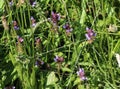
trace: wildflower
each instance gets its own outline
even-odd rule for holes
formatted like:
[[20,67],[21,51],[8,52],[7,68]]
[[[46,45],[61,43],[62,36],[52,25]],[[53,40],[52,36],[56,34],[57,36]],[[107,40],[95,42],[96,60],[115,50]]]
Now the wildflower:
[[52,12],[51,16],[52,15],[51,19],[54,24],[58,24],[57,23],[60,19],[60,14],[56,13],[52,11]]
[[31,3],[32,7],[36,7],[34,6],[38,3],[36,1],[32,0],[30,0],[30,5]]
[[87,77],[85,76],[84,69],[83,68],[79,68],[79,71],[77,71],[77,75],[79,76],[82,81],[87,80]]
[[64,58],[62,57],[60,57],[56,55],[56,57],[54,59],[55,62],[60,62],[60,63],[64,61]]
[[117,27],[118,26],[112,25],[110,23],[108,30],[108,32],[116,32],[118,30]]
[[72,29],[68,23],[67,23],[63,26],[64,30],[65,28],[66,30],[67,35],[70,35],[70,31],[71,33],[73,29]]
[[44,64],[45,63],[41,60],[36,60],[35,62],[35,66],[39,66]]
[[31,15],[31,19],[32,27],[35,27],[36,23],[36,21]]
[[89,43],[92,43],[96,35],[96,34],[92,29],[88,28],[86,28],[87,34],[85,34],[86,37]]
[[13,21],[12,20],[13,24],[15,30],[19,30],[18,24],[17,21]]
[[120,67],[120,56],[117,52],[115,55],[118,63],[118,67]]
[[13,0],[11,0],[9,3],[10,8],[12,5],[13,7]]
[[22,37],[18,36],[17,39],[18,37],[18,42],[22,43],[24,40]]
[[3,89],[15,89],[15,86],[8,86]]

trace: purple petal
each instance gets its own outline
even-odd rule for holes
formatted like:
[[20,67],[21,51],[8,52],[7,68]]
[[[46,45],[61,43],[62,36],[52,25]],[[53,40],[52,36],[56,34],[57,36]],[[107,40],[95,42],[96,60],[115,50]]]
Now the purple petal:
[[91,40],[91,39],[88,34],[85,34],[85,35],[87,39],[87,40]]
[[87,26],[86,28],[86,31],[90,30]]
[[60,20],[60,14],[57,14],[58,19],[56,20]]
[[36,25],[36,23],[34,23],[33,22],[32,27],[35,27]]
[[84,76],[82,77],[81,78],[82,81],[87,80],[87,77]]

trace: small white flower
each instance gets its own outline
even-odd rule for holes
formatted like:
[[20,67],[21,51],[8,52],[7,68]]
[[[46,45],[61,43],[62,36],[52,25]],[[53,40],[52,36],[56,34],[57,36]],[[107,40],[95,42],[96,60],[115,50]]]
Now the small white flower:
[[119,68],[120,66],[120,56],[117,52],[115,55],[118,63]]

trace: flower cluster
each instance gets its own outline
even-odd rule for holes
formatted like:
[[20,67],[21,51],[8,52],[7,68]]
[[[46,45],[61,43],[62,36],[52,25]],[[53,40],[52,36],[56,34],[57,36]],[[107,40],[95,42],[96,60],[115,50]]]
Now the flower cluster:
[[37,66],[37,67],[44,64],[45,63],[41,60],[36,60],[35,62],[35,66]]
[[56,55],[56,57],[54,59],[55,62],[59,62],[60,63],[64,61],[64,58],[62,57],[60,57]]
[[86,28],[87,34],[85,34],[86,38],[90,44],[91,43],[92,43],[96,35],[96,34],[92,29],[88,28]]
[[79,71],[77,71],[77,75],[79,76],[82,81],[87,80],[87,76],[86,78],[84,70],[83,68],[79,68]]
[[32,15],[31,18],[32,27],[35,27],[36,23],[36,21],[33,17]]
[[52,15],[51,19],[54,24],[56,25],[57,23],[60,19],[60,14],[56,13],[52,11],[52,12],[51,16]]
[[69,35],[72,31],[73,30],[67,22],[63,27],[66,31],[66,34]]
[[34,0],[30,0],[30,4],[32,7],[36,7],[34,6],[38,3]]
[[12,20],[13,24],[15,30],[19,30],[19,27],[17,21],[13,21]]

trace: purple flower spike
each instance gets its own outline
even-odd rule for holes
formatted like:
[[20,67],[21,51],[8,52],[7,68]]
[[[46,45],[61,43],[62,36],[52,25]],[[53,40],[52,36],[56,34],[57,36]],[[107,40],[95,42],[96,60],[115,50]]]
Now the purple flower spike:
[[92,43],[96,35],[96,33],[91,29],[87,27],[86,29],[87,33],[88,34],[85,34],[86,38],[90,44],[91,43]]
[[60,57],[56,55],[56,57],[54,59],[55,62],[63,62],[64,60],[64,58],[62,57]]
[[57,23],[60,19],[60,14],[58,14],[52,11],[52,15],[51,13],[52,17],[51,18],[53,23],[57,24]]
[[77,71],[77,75],[79,76],[82,81],[87,80],[87,77],[85,76],[84,69],[83,68],[79,68],[79,71]]
[[67,33],[72,32],[73,29],[72,29],[68,23],[67,23],[63,26],[64,30],[65,28]]

